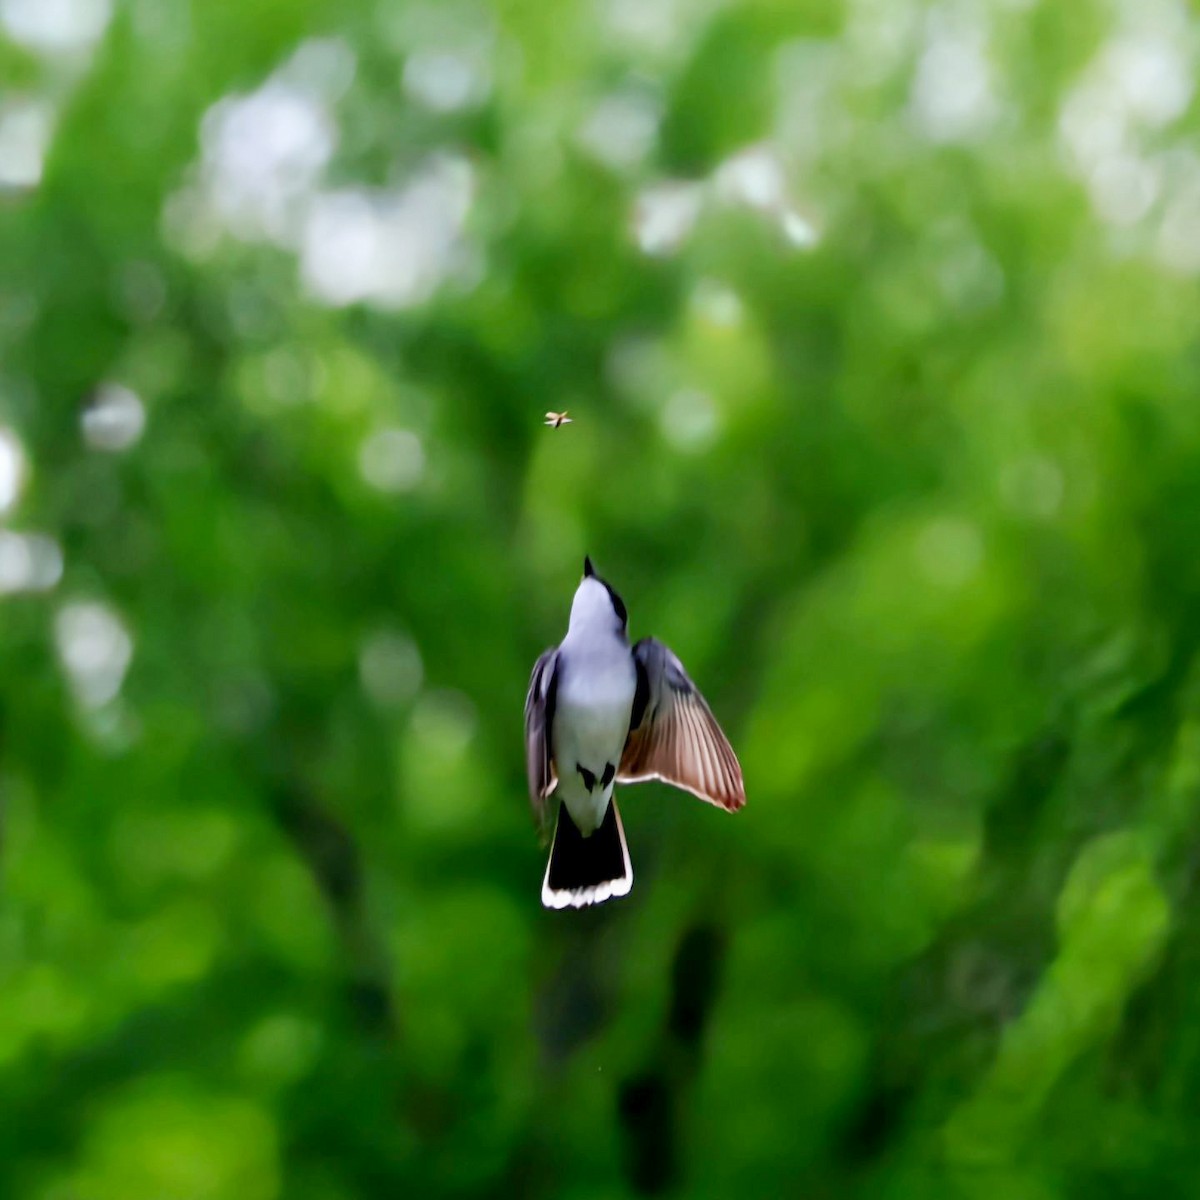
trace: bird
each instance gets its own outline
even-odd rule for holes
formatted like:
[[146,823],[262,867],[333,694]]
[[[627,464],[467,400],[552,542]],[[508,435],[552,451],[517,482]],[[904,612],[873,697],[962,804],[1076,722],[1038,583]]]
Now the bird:
[[544,424],[554,428],[558,428],[565,424],[573,423],[573,419],[569,416],[567,410],[560,412],[548,411],[545,415],[545,419]]
[[565,639],[539,656],[532,671],[525,707],[525,749],[530,800],[540,827],[547,829],[554,795],[560,800],[540,899],[548,909],[580,908],[629,894],[634,876],[626,840],[613,786],[659,779],[732,813],[746,803],[743,775],[736,755],[704,698],[673,651],[652,636],[629,645],[627,608],[614,588],[596,573],[590,558],[585,556],[582,578],[574,595]]

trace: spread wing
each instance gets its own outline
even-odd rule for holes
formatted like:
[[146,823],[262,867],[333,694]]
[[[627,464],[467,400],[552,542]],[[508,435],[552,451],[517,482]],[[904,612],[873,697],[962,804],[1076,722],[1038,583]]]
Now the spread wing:
[[545,651],[538,659],[532,673],[525,708],[525,732],[527,775],[531,802],[539,824],[544,826],[546,817],[546,801],[553,791],[557,782],[550,743],[555,704],[557,681],[557,648]]
[[677,658],[666,646],[651,637],[640,641],[633,647],[638,679],[630,729],[617,775],[618,782],[633,782],[657,778],[693,793],[698,797],[733,812],[745,805],[744,781],[738,759],[704,699]]

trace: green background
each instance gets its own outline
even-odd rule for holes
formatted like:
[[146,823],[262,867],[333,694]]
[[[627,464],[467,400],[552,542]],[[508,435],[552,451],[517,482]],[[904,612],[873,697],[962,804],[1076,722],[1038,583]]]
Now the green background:
[[[0,2],[0,1132],[0,1195],[39,1200],[335,1200],[387,1196],[1192,1197],[1200,1187],[1200,940],[1196,814],[1200,793],[1200,146],[1194,92],[1200,21],[1169,1],[643,0],[431,4],[212,0]],[[750,801],[735,818],[655,784],[623,793],[636,882],[630,898],[589,912],[547,913],[538,903],[543,861],[525,795],[521,713],[531,663],[562,633],[585,551],[627,600],[634,638],[653,632],[680,653],[740,752]],[[570,409],[574,424],[545,429],[545,410]]]

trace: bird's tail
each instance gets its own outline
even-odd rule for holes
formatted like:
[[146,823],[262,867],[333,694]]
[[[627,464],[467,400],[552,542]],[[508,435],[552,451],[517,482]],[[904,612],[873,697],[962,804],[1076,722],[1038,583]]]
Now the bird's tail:
[[633,876],[623,828],[614,797],[610,801],[602,823],[588,836],[581,835],[564,804],[560,804],[552,847],[542,890],[542,903],[549,908],[583,907],[626,895],[632,886]]

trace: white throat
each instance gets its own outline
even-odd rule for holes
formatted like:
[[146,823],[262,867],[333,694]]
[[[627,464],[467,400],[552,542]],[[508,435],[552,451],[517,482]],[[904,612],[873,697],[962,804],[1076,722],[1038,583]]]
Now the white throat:
[[568,634],[591,633],[618,633],[621,625],[608,591],[604,584],[593,577],[585,577],[577,588],[573,601],[570,615]]

